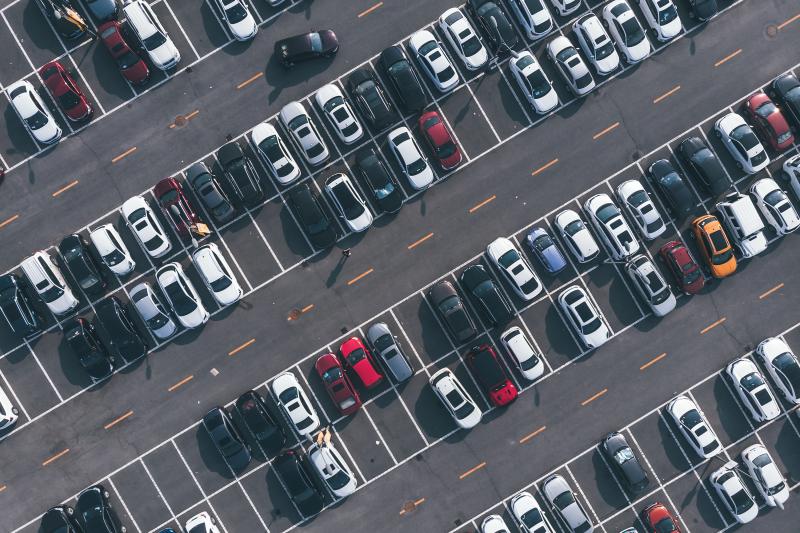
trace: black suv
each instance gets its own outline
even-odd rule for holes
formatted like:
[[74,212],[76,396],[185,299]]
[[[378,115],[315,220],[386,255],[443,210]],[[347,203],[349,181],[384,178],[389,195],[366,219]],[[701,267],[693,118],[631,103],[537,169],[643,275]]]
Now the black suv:
[[69,346],[78,358],[80,363],[93,382],[99,382],[112,375],[114,368],[115,358],[110,354],[98,336],[95,326],[85,319],[78,317],[67,324],[64,335]]
[[286,443],[286,436],[269,412],[263,398],[254,391],[250,390],[241,395],[235,402],[236,411],[253,437],[258,443],[264,453],[272,455],[280,451]]
[[467,341],[476,336],[477,332],[473,321],[467,311],[461,298],[456,290],[450,282],[446,280],[441,280],[432,287],[429,292],[429,297],[446,326],[450,334],[459,344]]
[[111,296],[96,305],[96,318],[108,335],[110,349],[115,355],[120,357],[127,362],[132,361],[144,356],[147,352],[147,345],[140,333],[135,323],[131,318],[126,306],[115,296]]
[[678,151],[684,164],[694,175],[703,188],[715,198],[730,187],[731,183],[718,158],[699,137],[690,137],[680,143]]
[[204,163],[199,162],[192,165],[186,172],[187,180],[190,184],[204,206],[218,223],[224,223],[232,219],[235,214],[235,209],[223,191],[220,185]]
[[70,39],[78,38],[84,34],[86,31],[62,15],[69,9],[77,13],[70,0],[36,0],[36,3],[43,14],[50,22],[56,30],[63,38]]
[[800,127],[800,81],[792,72],[779,77],[772,82],[772,91],[771,92],[780,105],[781,109],[788,118],[791,125],[796,132]]
[[503,10],[494,2],[490,0],[468,0],[466,7],[467,10],[478,23],[488,39],[492,49],[498,55],[511,53],[513,47],[517,45],[518,41],[517,33]]
[[82,517],[86,532],[97,533],[118,533],[125,531],[109,500],[109,494],[103,486],[98,484],[86,489],[79,495],[75,510],[78,515]]
[[9,325],[12,331],[17,335],[28,336],[40,331],[42,320],[31,305],[25,290],[24,282],[17,276],[13,274],[8,274],[0,278],[0,313]]
[[67,268],[79,285],[82,290],[89,294],[95,295],[100,293],[105,289],[106,284],[100,272],[98,264],[89,248],[86,240],[81,236],[77,234],[73,234],[63,238],[58,247],[59,252],[63,258]]
[[385,49],[380,55],[379,65],[403,108],[409,113],[421,111],[429,103],[421,82],[402,47],[398,44]]
[[347,80],[348,89],[361,112],[367,119],[370,125],[376,130],[380,130],[397,121],[397,116],[392,106],[378,80],[369,68],[361,68],[351,74]]
[[648,477],[631,448],[622,434],[617,432],[611,432],[603,440],[601,444],[601,448],[607,460],[619,479],[621,479],[628,492],[635,496],[648,487],[649,483]]
[[508,303],[497,285],[481,265],[474,265],[467,268],[460,276],[460,282],[477,302],[484,313],[494,327],[501,327],[509,322],[513,317],[513,313]]
[[681,219],[693,211],[694,207],[694,202],[693,195],[686,183],[681,177],[677,171],[669,161],[665,159],[661,159],[652,164],[649,169],[649,173],[652,180],[661,193],[662,197],[666,199],[668,206],[676,218]]
[[253,164],[236,141],[232,141],[222,146],[217,152],[217,157],[223,169],[227,187],[235,202],[246,207],[254,207],[266,198]]
[[339,46],[338,38],[332,30],[323,30],[294,36],[276,41],[274,46],[275,54],[281,64],[287,68],[294,66],[296,62],[305,61],[322,57],[332,57],[337,53]]
[[287,202],[297,218],[308,238],[314,246],[323,249],[333,246],[337,239],[337,230],[322,208],[317,197],[312,192],[307,184],[303,183],[293,188],[287,196]]
[[399,185],[394,177],[387,169],[373,148],[368,148],[360,153],[357,157],[357,166],[362,178],[368,186],[381,210],[388,213],[396,213],[402,208],[404,197]]
[[72,507],[65,505],[61,505],[50,508],[43,516],[41,520],[40,529],[40,533],[81,533],[83,530],[75,515],[75,511]]
[[222,407],[217,406],[211,409],[203,418],[203,424],[214,444],[229,466],[236,472],[241,471],[250,463],[251,457],[250,450],[228,414]]
[[316,486],[302,456],[296,451],[288,450],[273,461],[274,468],[284,484],[289,496],[305,518],[315,515],[321,511],[323,506],[323,498]]

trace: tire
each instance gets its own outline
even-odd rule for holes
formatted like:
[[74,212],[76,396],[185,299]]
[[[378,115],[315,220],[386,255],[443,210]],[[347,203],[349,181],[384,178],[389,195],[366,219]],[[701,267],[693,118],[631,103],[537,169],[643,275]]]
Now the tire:
[[[110,496],[110,495],[108,491],[104,491],[103,494],[104,498],[108,499]],[[110,504],[109,505],[110,507]]]
[[19,411],[18,408],[14,407],[13,406],[11,410],[14,415],[19,415]]
[[70,516],[74,515],[74,509],[71,507],[67,507],[66,513]]

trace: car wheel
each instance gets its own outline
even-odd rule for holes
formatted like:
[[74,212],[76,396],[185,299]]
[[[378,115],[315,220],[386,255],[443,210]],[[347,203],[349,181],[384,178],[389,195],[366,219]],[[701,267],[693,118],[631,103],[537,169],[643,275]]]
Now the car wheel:
[[[110,493],[109,495],[108,491],[104,491],[103,493],[103,497],[107,499],[110,497]],[[110,507],[110,502],[109,505]]]
[[212,516],[210,517],[211,521],[212,524],[216,524],[216,518]]
[[18,415],[19,413],[19,412],[18,408],[14,407],[12,407],[11,411],[14,415]]
[[69,516],[72,516],[74,513],[74,509],[70,507],[68,507],[66,511]]

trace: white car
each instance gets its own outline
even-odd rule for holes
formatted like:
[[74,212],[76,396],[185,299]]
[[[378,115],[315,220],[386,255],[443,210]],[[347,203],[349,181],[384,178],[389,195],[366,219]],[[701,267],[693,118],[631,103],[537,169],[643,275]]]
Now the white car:
[[658,211],[647,192],[638,180],[627,180],[618,186],[617,191],[617,196],[620,201],[625,207],[645,240],[654,240],[666,231],[666,225],[661,215]]
[[222,306],[232,305],[243,296],[243,290],[224,256],[220,251],[218,245],[214,243],[210,243],[197,248],[192,254],[192,261],[205,285],[216,301]]
[[0,388],[0,430],[5,430],[15,424],[18,419],[18,410],[12,403],[8,396],[2,388]]
[[363,137],[364,131],[351,107],[345,98],[341,90],[334,84],[326,84],[316,91],[314,96],[317,105],[328,121],[331,127],[339,138],[344,144],[349,145]]
[[147,253],[154,258],[161,258],[173,248],[167,234],[158,218],[142,196],[134,196],[124,202],[121,208],[123,216],[128,226]]
[[618,262],[629,258],[640,250],[640,246],[618,207],[614,203],[609,195],[602,193],[590,197],[584,205],[584,209],[590,221],[609,251],[612,258]]
[[731,112],[716,121],[714,128],[716,136],[720,138],[736,162],[738,167],[748,174],[754,174],[766,167],[770,162],[769,156],[752,129],[739,114]]
[[738,464],[734,461],[729,461],[710,475],[709,480],[722,502],[738,523],[743,524],[750,522],[757,517],[759,509],[752,495],[740,476]]
[[525,257],[520,253],[509,239],[500,237],[490,243],[486,248],[486,252],[491,261],[500,272],[514,292],[522,299],[530,301],[542,292],[543,286]]
[[682,23],[677,10],[672,0],[638,0],[639,6],[645,17],[649,25],[654,31],[658,40],[664,42],[671,40],[681,33],[682,29]]
[[362,232],[368,229],[373,221],[373,216],[365,201],[356,189],[348,176],[342,173],[331,175],[326,181],[324,189],[332,203],[337,215],[344,220],[351,231],[356,232]]
[[756,353],[761,359],[764,366],[767,370],[775,385],[787,401],[792,404],[800,404],[800,363],[786,342],[777,337],[764,339],[756,348]]
[[745,357],[734,360],[726,366],[726,372],[738,394],[745,409],[757,424],[780,416],[781,410],[771,390],[767,385],[763,376],[753,361]]
[[459,81],[459,76],[452,63],[432,33],[427,30],[422,30],[413,34],[409,41],[409,45],[421,68],[440,92],[445,93],[455,88]]
[[754,444],[743,450],[741,454],[742,460],[749,473],[758,491],[768,506],[782,509],[790,494],[788,486],[782,474],[766,448],[760,444]]
[[477,70],[485,66],[488,60],[488,53],[469,20],[458,8],[451,8],[442,13],[438,20],[439,27],[453,49],[468,70]]
[[550,0],[553,5],[562,17],[572,14],[580,8],[582,4],[581,0]]
[[92,243],[105,265],[118,276],[123,276],[128,274],[135,268],[136,264],[131,254],[115,227],[111,224],[105,224],[90,231],[89,236]]
[[575,211],[568,209],[559,213],[555,218],[554,223],[562,240],[578,262],[585,263],[592,260],[598,256],[599,252],[598,244],[584,223]]
[[319,477],[337,498],[343,498],[348,496],[355,492],[357,485],[356,477],[351,470],[338,450],[330,443],[319,445],[316,442],[309,447],[307,452],[308,458],[312,466],[316,471]]
[[509,62],[509,67],[521,91],[534,109],[539,114],[546,114],[558,107],[559,103],[558,95],[552,85],[535,56],[527,51],[522,51],[513,56]]
[[220,533],[220,531],[216,525],[216,520],[204,511],[187,520],[184,527],[185,531],[192,533]]
[[621,61],[612,41],[606,32],[599,18],[590,12],[578,19],[573,25],[573,30],[581,48],[600,75],[607,75],[618,69]]
[[795,231],[800,225],[800,216],[785,192],[781,189],[774,179],[767,177],[757,181],[750,187],[750,194],[754,197],[756,205],[765,219],[779,235],[785,235]]
[[469,429],[475,426],[480,422],[482,415],[481,411],[452,371],[447,368],[443,368],[432,375],[429,379],[429,383],[437,396],[459,426],[464,429]]
[[626,0],[614,0],[605,6],[602,12],[602,16],[616,44],[629,64],[640,62],[649,56],[651,52],[651,46],[644,29]]
[[534,496],[527,491],[523,491],[512,497],[509,503],[510,508],[513,516],[517,522],[521,533],[553,533],[546,519],[543,511]]
[[509,533],[508,527],[503,519],[500,515],[494,514],[486,517],[481,523],[481,533]]
[[524,378],[530,381],[534,381],[544,374],[545,366],[542,358],[536,351],[521,329],[517,326],[513,326],[505,331],[501,336],[501,342],[508,353],[517,365],[520,372]]
[[131,302],[143,321],[151,332],[159,339],[163,340],[169,338],[177,332],[177,326],[170,316],[157,295],[152,289],[148,283],[144,282],[137,285],[130,290],[130,298]]
[[6,92],[11,102],[11,106],[31,136],[41,144],[53,144],[61,138],[62,132],[44,101],[30,82],[23,80],[6,87]]
[[554,21],[549,11],[542,0],[506,0],[528,38],[534,41],[544,36],[554,28]]
[[185,328],[191,329],[200,327],[208,321],[210,316],[192,283],[183,271],[180,263],[174,262],[163,265],[157,270],[156,275],[157,283],[178,320]]
[[790,185],[794,193],[796,198],[800,199],[800,154],[787,158],[783,165],[782,164],[783,175]]
[[320,135],[304,107],[301,103],[294,101],[285,105],[280,112],[280,119],[284,127],[289,131],[293,143],[309,164],[314,166],[319,165],[329,158],[329,152]]
[[572,44],[566,36],[558,36],[549,42],[547,46],[547,52],[549,57],[556,65],[559,71],[574,94],[579,97],[587,94],[595,88],[596,84],[587,66],[575,47]]
[[66,282],[59,267],[55,263],[50,255],[42,250],[36,252],[31,256],[23,260],[20,266],[30,285],[52,313],[63,316],[78,307],[79,302]]
[[152,64],[161,70],[168,70],[176,66],[181,59],[180,52],[171,39],[149,4],[143,0],[130,0],[122,9],[128,25],[134,33],[141,46],[145,49]]
[[575,533],[593,533],[594,527],[586,511],[564,478],[556,473],[543,480],[542,492],[553,512],[566,530]]
[[701,457],[707,459],[722,452],[722,445],[707,420],[704,414],[689,396],[681,395],[668,402],[667,411],[695,452]]
[[249,11],[246,3],[241,0],[215,0],[219,11],[230,32],[237,41],[245,41],[254,38],[258,31],[258,26],[253,16]]
[[600,310],[583,289],[577,285],[572,285],[558,295],[558,303],[570,326],[578,335],[582,343],[589,349],[599,348],[611,337],[610,331]]
[[641,254],[634,257],[626,264],[625,269],[636,291],[649,307],[655,316],[662,317],[675,309],[677,302],[675,297],[672,293],[669,286],[651,260],[646,255]]
[[287,371],[277,376],[271,384],[271,389],[278,405],[283,411],[299,435],[310,437],[320,426],[319,418],[307,395],[300,385],[293,373]]
[[262,122],[251,131],[250,140],[262,160],[277,181],[282,185],[289,185],[302,175],[300,168],[290,151],[286,147],[281,137],[274,126],[268,122]]
[[424,154],[415,140],[410,130],[403,126],[390,131],[387,137],[389,148],[394,155],[398,164],[412,187],[416,190],[424,190],[433,183],[435,176],[433,171]]

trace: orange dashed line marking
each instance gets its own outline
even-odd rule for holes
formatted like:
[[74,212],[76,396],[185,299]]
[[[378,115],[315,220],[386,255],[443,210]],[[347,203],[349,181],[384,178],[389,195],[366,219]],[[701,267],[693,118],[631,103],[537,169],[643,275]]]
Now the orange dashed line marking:
[[661,360],[666,357],[667,353],[665,352],[664,352],[654,358],[640,367],[640,371],[642,371],[648,368]]
[[348,286],[353,284],[357,282],[372,273],[375,269],[371,268],[366,271],[347,282]]
[[759,299],[763,299],[767,297],[784,287],[786,285],[783,283],[779,284],[760,295],[759,294]]
[[55,461],[61,457],[67,454],[70,450],[68,447],[60,452],[54,455],[42,462],[42,467],[46,466]]
[[620,122],[615,122],[615,123],[594,135],[593,136],[593,140],[597,140],[598,139],[617,128],[620,124]]
[[546,426],[542,426],[536,430],[519,440],[519,444],[523,444],[544,431],[546,428]]
[[484,467],[487,463],[486,462],[482,462],[474,467],[459,475],[459,479],[462,480],[477,471]]
[[783,29],[786,26],[798,20],[800,20],[800,13],[798,13],[798,14],[785,21],[776,27],[779,30]]
[[259,72],[243,82],[238,85],[237,85],[236,89],[238,90],[243,88],[255,81],[264,75],[264,73],[263,72]]
[[606,388],[583,401],[581,403],[582,406],[585,406],[607,393],[608,389]]
[[700,331],[701,335],[706,333],[717,326],[725,322],[726,321],[726,317],[724,317],[716,321]]
[[2,228],[18,219],[19,215],[17,214],[10,217],[1,223],[0,224],[0,228]]
[[357,18],[361,18],[371,13],[376,10],[382,6],[383,6],[383,2],[378,2],[378,3],[358,14]]
[[234,355],[240,351],[255,343],[257,339],[253,338],[248,341],[237,347],[228,353],[229,357]]
[[658,97],[653,100],[653,104],[656,104],[672,95],[682,88],[679,84],[677,86]]
[[186,383],[192,380],[195,377],[192,375],[188,376],[177,383],[168,388],[168,392],[172,392]]
[[558,158],[554,158],[554,159],[550,161],[541,167],[537,169],[531,173],[531,176],[535,176],[542,172],[546,170],[557,163],[558,163],[559,159]]
[[108,430],[121,422],[132,416],[135,413],[131,410],[114,420],[104,426],[104,429]]
[[428,233],[428,234],[416,241],[407,246],[407,249],[410,250],[421,244],[432,237],[435,234],[432,232]]
[[486,199],[469,209],[469,213],[472,213],[476,211],[491,202],[496,199],[496,195],[492,195],[492,196]]
[[738,55],[742,52],[741,48],[730,54],[714,64],[715,68],[720,66],[732,59]]
[[70,183],[63,187],[53,193],[52,192],[52,197],[56,197],[74,187],[79,183],[79,180],[75,179]]
[[112,164],[117,162],[129,155],[137,150],[137,147],[132,147],[121,154],[117,156],[112,159]]

